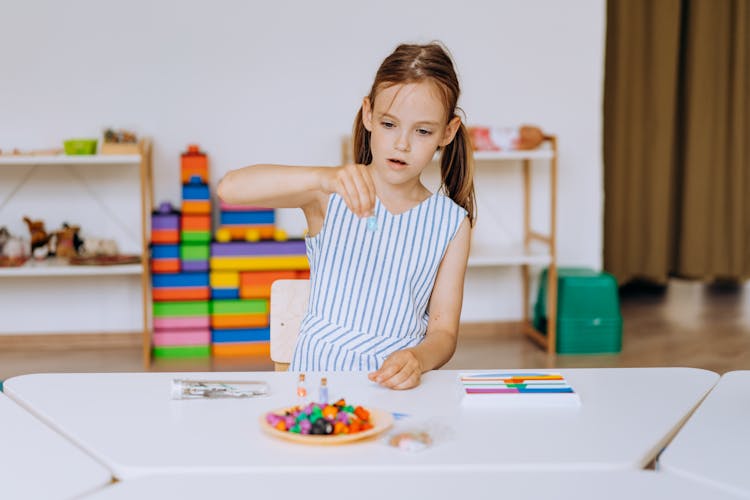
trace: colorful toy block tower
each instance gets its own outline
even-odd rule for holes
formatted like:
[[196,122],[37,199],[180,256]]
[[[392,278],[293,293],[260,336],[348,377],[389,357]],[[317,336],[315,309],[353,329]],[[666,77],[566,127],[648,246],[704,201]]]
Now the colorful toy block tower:
[[286,233],[275,228],[275,218],[273,210],[257,207],[222,204],[221,206],[220,227],[216,235],[217,241],[211,244],[210,276],[212,300],[212,351],[216,357],[256,355],[270,355],[269,307],[271,283],[278,279],[309,278],[309,266],[303,240],[286,241]]
[[206,357],[210,355],[210,287],[208,269],[211,228],[211,207],[208,183],[208,164],[206,155],[196,146],[191,145],[181,159],[181,169],[183,204],[182,213],[168,208],[169,204],[162,204],[163,214],[155,214],[152,218],[152,279],[153,313],[154,319],[153,354],[155,358]]

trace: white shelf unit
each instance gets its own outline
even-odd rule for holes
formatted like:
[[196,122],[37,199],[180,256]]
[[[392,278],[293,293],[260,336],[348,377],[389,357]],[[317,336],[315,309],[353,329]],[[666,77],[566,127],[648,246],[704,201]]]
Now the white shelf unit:
[[[70,265],[65,260],[51,258],[40,261],[30,259],[21,266],[0,268],[0,279],[52,278],[71,279],[78,277],[117,276],[140,276],[140,282],[143,312],[143,321],[142,330],[144,365],[148,366],[150,359],[150,299],[149,236],[150,216],[153,206],[153,176],[151,162],[151,141],[143,140],[138,144],[139,154],[111,155],[46,155],[42,156],[24,155],[16,155],[0,156],[0,176],[14,167],[23,167],[29,169],[29,174],[19,181],[13,190],[6,192],[0,199],[0,209],[10,202],[37,168],[50,169],[68,168],[84,165],[88,165],[103,169],[116,169],[137,167],[139,179],[140,203],[139,207],[141,232],[138,236],[141,263],[133,264],[97,266],[81,265]],[[61,190],[65,191],[65,186],[61,186]],[[69,217],[76,217],[73,212]]]
[[[522,164],[523,188],[523,234],[521,242],[505,247],[489,247],[473,243],[469,254],[468,266],[472,268],[483,268],[505,266],[519,266],[522,272],[523,322],[524,334],[548,352],[548,356],[555,356],[556,350],[557,266],[556,259],[557,160],[558,156],[557,139],[555,135],[545,135],[543,144],[539,148],[532,150],[504,151],[482,151],[473,153],[477,172],[491,163]],[[535,231],[531,228],[532,184],[532,161],[546,161],[549,166],[550,185],[549,190],[549,226],[546,234]],[[531,266],[547,266],[549,285],[547,289],[547,330],[546,335],[534,329],[530,313]],[[343,165],[352,161],[352,151],[351,138],[347,135],[341,142],[341,155]],[[439,152],[435,157],[433,163],[439,163]]]
[[[484,163],[522,162],[523,190],[523,242],[504,248],[484,248],[480,246],[472,246],[468,265],[472,267],[487,266],[520,266],[522,273],[523,328],[524,334],[548,352],[548,356],[555,356],[556,350],[557,265],[556,260],[556,216],[557,194],[557,137],[552,135],[547,135],[543,144],[539,149],[523,151],[484,151],[475,153],[474,157],[478,171]],[[546,233],[539,232],[532,229],[531,220],[532,194],[532,168],[531,161],[547,161],[549,168],[549,226]],[[530,306],[531,266],[548,266],[547,305],[547,330],[546,334],[536,330],[531,319]]]

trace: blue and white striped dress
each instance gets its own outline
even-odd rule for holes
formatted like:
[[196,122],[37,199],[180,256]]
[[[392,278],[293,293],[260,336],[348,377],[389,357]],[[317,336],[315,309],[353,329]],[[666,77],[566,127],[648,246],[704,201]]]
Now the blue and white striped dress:
[[377,369],[388,355],[398,350],[419,344],[425,335],[428,322],[427,307],[443,255],[466,215],[466,211],[449,198],[438,192],[403,214],[393,215],[377,200],[375,207],[378,229],[367,231],[367,218],[360,218],[350,211],[341,197],[334,193],[329,198],[327,210],[321,230],[316,236],[306,238],[306,246],[311,272],[311,292],[307,311],[302,323],[290,368],[294,371],[369,371]]

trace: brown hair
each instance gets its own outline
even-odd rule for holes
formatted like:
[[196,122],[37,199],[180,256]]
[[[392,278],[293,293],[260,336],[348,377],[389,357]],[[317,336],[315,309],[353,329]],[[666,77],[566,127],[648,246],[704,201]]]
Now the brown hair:
[[[395,85],[427,81],[433,83],[442,95],[447,115],[446,125],[461,110],[456,106],[461,89],[450,57],[440,44],[434,42],[424,45],[401,44],[383,62],[379,68],[369,94],[370,103],[374,104],[376,95],[379,90]],[[451,143],[444,147],[441,156],[441,189],[455,202],[467,211],[470,223],[473,227],[476,216],[475,196],[473,179],[474,173],[473,156],[468,132],[462,121],[460,127]],[[369,164],[372,160],[372,153],[370,147],[370,133],[363,125],[363,111],[361,107],[355,119],[353,130],[353,157],[358,164]]]

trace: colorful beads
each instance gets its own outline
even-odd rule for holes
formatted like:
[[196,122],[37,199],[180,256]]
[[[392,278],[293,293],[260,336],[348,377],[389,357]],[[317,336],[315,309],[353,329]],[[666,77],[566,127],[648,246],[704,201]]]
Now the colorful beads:
[[282,414],[274,413],[268,413],[265,418],[268,424],[281,431],[303,434],[324,435],[352,434],[372,429],[373,425],[370,421],[370,412],[361,406],[354,407],[347,404],[343,398],[333,404],[319,403],[310,403],[303,407],[296,406],[287,410]]

